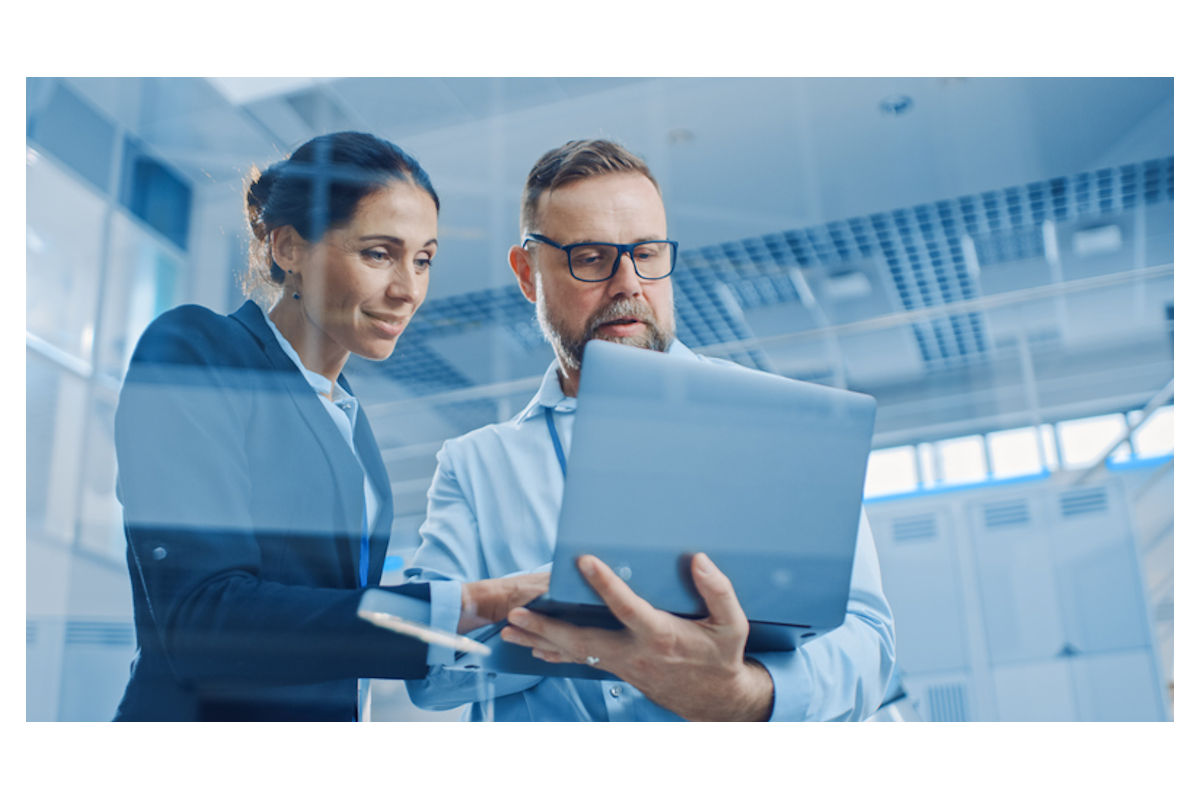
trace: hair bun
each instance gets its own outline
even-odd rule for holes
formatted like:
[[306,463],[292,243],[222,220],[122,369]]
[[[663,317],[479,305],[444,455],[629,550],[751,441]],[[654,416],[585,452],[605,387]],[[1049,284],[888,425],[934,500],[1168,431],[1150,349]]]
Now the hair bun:
[[265,241],[268,233],[266,226],[263,220],[263,212],[269,200],[272,188],[279,176],[280,161],[261,173],[257,167],[252,168],[248,176],[248,184],[246,192],[246,215],[252,234],[260,241]]

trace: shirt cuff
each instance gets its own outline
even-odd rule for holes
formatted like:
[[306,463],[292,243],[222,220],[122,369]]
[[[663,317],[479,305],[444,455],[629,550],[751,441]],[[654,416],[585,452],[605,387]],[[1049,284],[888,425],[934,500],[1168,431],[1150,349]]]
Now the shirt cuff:
[[789,651],[752,653],[747,656],[762,664],[771,676],[774,686],[774,698],[772,711],[769,721],[801,721],[807,719],[812,700],[813,686],[810,663],[800,649]]
[[[436,580],[429,582],[430,597],[429,608],[429,625],[433,628],[456,634],[461,615],[462,595],[462,582]],[[431,666],[453,664],[455,660],[455,649],[446,646],[430,645],[428,649],[427,664]]]

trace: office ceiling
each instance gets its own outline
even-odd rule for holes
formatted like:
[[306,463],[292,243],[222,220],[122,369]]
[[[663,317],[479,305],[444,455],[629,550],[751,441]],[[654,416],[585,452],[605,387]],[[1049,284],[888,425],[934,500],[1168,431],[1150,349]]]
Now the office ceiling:
[[516,234],[518,202],[526,171],[543,152],[571,138],[615,137],[646,158],[663,186],[671,235],[681,241],[684,263],[675,279],[680,337],[691,346],[788,375],[869,391],[880,399],[877,445],[1042,419],[1139,404],[1173,375],[1173,80],[1165,78],[877,78],[843,79],[467,78],[225,79],[72,79],[70,83],[192,180],[200,197],[236,218],[241,175],[250,163],[266,164],[317,133],[356,127],[390,138],[421,159],[442,196],[441,249],[427,306],[382,371],[352,364],[358,389],[375,408],[381,439],[396,449],[432,441],[518,410],[551,356],[504,262]]

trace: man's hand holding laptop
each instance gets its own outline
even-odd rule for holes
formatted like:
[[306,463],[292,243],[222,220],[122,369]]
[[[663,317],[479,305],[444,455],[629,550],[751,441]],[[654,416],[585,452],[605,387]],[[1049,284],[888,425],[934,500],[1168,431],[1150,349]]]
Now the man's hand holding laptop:
[[532,648],[534,656],[551,663],[571,662],[588,664],[607,671],[634,686],[654,702],[690,720],[759,721],[771,715],[774,687],[769,672],[758,662],[744,656],[750,626],[730,581],[704,553],[694,555],[691,566],[694,583],[706,605],[709,616],[692,621],[657,609],[638,596],[601,560],[586,554],[576,561],[581,573],[625,628],[614,630],[575,626],[519,607],[508,614],[509,625],[500,634],[508,642]]

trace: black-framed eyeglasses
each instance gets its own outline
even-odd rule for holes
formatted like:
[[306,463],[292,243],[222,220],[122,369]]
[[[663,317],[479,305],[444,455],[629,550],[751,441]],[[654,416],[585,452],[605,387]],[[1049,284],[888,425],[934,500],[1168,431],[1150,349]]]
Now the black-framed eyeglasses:
[[675,268],[678,242],[670,240],[654,240],[625,244],[602,242],[584,242],[563,245],[537,233],[527,233],[522,244],[524,248],[531,240],[563,250],[566,254],[570,273],[576,280],[587,282],[601,282],[609,280],[616,274],[622,256],[628,254],[639,277],[646,280],[658,280],[668,277]]

